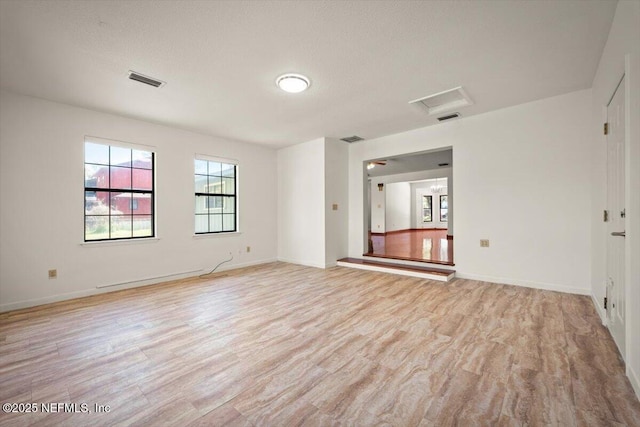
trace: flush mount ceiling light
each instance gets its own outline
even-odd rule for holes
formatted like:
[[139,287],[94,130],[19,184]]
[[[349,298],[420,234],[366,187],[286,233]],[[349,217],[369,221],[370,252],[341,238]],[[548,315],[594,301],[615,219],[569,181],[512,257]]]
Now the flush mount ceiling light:
[[287,92],[292,93],[298,93],[302,92],[307,89],[310,85],[310,80],[306,77],[302,75],[298,74],[289,73],[279,76],[276,80],[276,85],[281,89]]

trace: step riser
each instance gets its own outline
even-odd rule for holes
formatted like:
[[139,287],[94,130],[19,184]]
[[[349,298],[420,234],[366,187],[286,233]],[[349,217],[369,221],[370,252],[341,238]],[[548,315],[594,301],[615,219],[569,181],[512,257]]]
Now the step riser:
[[425,267],[436,268],[446,270],[450,270],[455,271],[453,266],[443,264],[439,264],[406,260],[401,260],[390,258],[370,256],[368,255],[363,255],[363,259],[378,262],[382,262],[390,264],[404,265],[406,266]]
[[387,273],[407,276],[426,279],[444,282],[448,282],[456,276],[453,272],[449,275],[444,275],[415,272],[384,267],[368,265],[356,264],[338,261],[337,264],[339,266],[364,270],[382,272]]

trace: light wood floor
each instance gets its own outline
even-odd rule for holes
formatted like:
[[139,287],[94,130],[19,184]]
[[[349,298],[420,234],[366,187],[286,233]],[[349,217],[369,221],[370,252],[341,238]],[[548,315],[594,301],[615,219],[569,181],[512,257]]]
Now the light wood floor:
[[66,402],[111,405],[110,413],[0,414],[0,423],[8,425],[274,425],[375,425],[412,426],[485,425],[640,426],[640,405],[632,390],[610,335],[600,322],[588,297],[458,279],[446,284],[418,279],[338,267],[326,270],[276,263],[239,270],[206,279],[153,286],[0,314],[0,402]]

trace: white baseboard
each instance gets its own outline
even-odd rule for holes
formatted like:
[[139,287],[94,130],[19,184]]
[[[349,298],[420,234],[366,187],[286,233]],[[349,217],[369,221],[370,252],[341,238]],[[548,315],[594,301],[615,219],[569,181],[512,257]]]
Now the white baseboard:
[[297,260],[279,257],[278,256],[278,261],[294,264],[311,267],[325,269],[326,265],[322,263],[312,262],[314,261],[301,260]]
[[[266,259],[248,262],[237,264],[225,265],[223,264],[220,268],[215,271],[218,272],[233,270],[252,266],[265,264],[279,261],[275,258],[270,258]],[[207,272],[211,270],[206,269],[202,269]]]
[[593,294],[591,295],[592,301],[601,320],[603,325],[606,326],[608,325],[607,320],[607,316],[603,306],[600,303]]
[[563,285],[529,281],[523,280],[500,277],[477,275],[460,272],[456,272],[456,277],[464,279],[477,280],[488,282],[518,286],[544,290],[547,290],[580,295],[591,295],[590,289],[579,288]]
[[627,376],[629,379],[635,392],[635,393],[639,400],[640,400],[640,378],[638,374],[637,374],[629,364],[627,364]]
[[[140,279],[136,279],[128,281],[109,284],[98,285],[94,288],[87,289],[39,298],[24,300],[6,304],[0,304],[0,313],[15,310],[68,300],[121,290],[156,284],[170,281],[183,279],[200,275],[209,271],[207,268],[180,272]],[[222,266],[216,272],[230,270],[268,263],[277,261],[275,259],[262,260],[226,266]]]

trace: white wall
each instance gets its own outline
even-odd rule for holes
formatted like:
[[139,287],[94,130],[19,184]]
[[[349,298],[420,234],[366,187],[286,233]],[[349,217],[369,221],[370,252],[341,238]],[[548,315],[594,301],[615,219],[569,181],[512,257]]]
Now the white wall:
[[[371,179],[371,231],[374,233],[386,233],[386,184],[380,177]],[[378,186],[381,182],[383,185],[381,192]]]
[[315,140],[278,150],[278,187],[277,191],[278,205],[278,259],[283,261],[324,268],[325,262],[325,138]]
[[[347,171],[348,159],[348,148],[345,142],[328,138],[322,138],[280,149],[278,155],[278,260],[322,268],[335,265],[337,259],[347,256],[348,198]],[[338,209],[334,211],[333,204],[338,204]]]
[[[325,243],[325,266],[334,266],[337,260],[347,256],[348,252],[348,167],[348,146],[346,142],[335,139],[326,138],[325,143]],[[337,210],[333,210],[333,204],[337,204]]]
[[626,359],[627,373],[639,397],[640,395],[640,315],[640,224],[640,59],[640,1],[619,1],[609,35],[592,85],[593,97],[591,127],[591,194],[592,198],[591,219],[592,246],[591,261],[592,289],[594,301],[604,321],[605,315],[602,304],[606,289],[606,228],[602,218],[602,212],[606,206],[606,140],[603,134],[602,127],[606,117],[604,111],[622,76],[626,71],[627,99],[630,104],[627,110],[627,142],[626,146],[627,168],[626,188],[627,230],[626,246],[627,268],[626,280],[627,298],[627,340]]
[[[220,139],[191,132],[18,95],[2,91],[0,97],[0,305],[2,311],[179,277],[200,274],[234,254],[234,260],[221,268],[228,268],[276,260],[276,229],[266,224],[276,224],[276,208],[274,192],[276,185],[276,151],[258,146]],[[156,158],[156,209],[157,239],[134,242],[112,242],[83,245],[83,159],[85,135],[155,146]],[[221,236],[194,237],[194,204],[193,161],[195,152],[239,160],[239,209],[241,233]],[[47,274],[48,269],[58,269],[58,278],[49,280]],[[96,286],[132,282],[122,286],[102,288]],[[251,252],[246,253],[245,246],[251,246]]]
[[[453,179],[449,191],[455,190],[455,257],[458,276],[586,294],[590,294],[590,218],[584,213],[590,211],[590,191],[587,184],[590,176],[590,156],[584,145],[589,136],[591,90],[583,90],[564,95],[424,128],[350,145],[350,167],[349,256],[357,256],[362,253],[364,244],[362,162],[368,159],[383,158],[444,147],[453,147]],[[490,239],[490,248],[480,248],[479,239]]]
[[411,185],[407,182],[398,182],[385,185],[385,207],[385,228],[386,232],[410,229],[411,227]]

